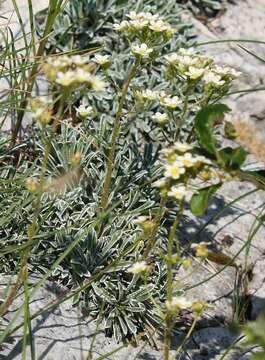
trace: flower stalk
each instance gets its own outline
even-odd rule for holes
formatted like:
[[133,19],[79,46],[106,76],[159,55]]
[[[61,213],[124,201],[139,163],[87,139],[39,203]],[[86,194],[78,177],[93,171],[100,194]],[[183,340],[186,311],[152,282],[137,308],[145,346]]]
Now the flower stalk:
[[[172,260],[174,245],[174,241],[176,237],[176,231],[180,221],[183,212],[184,206],[184,199],[180,203],[179,211],[177,215],[171,228],[168,240],[167,255],[167,282],[166,286],[167,292],[167,302],[171,303],[173,295],[173,267]],[[164,343],[164,359],[169,360],[169,355],[171,340],[171,335],[173,324],[173,320],[174,314],[168,310],[167,310],[165,323],[166,327],[165,326]],[[177,247],[176,245],[178,256],[180,251],[178,241],[177,240]]]
[[130,84],[135,75],[136,71],[140,64],[141,57],[136,57],[135,61],[131,67],[128,76],[123,85],[122,90],[121,96],[118,108],[114,122],[113,132],[112,133],[108,156],[107,161],[107,168],[102,190],[100,204],[100,208],[104,210],[108,205],[111,181],[114,164],[114,159],[116,147],[116,143],[120,133],[120,123],[122,115],[122,111],[123,107]]

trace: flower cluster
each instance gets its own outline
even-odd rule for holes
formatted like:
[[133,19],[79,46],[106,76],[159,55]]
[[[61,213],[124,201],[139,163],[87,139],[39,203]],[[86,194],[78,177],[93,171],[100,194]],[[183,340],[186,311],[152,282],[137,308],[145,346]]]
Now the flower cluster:
[[156,112],[152,117],[153,121],[159,124],[159,125],[163,125],[168,122],[169,118],[167,114],[166,113]]
[[160,37],[160,40],[166,41],[172,37],[174,33],[174,30],[168,22],[161,18],[157,15],[154,15],[149,12],[142,12],[136,13],[135,11],[131,11],[126,17],[130,20],[124,20],[120,23],[114,24],[114,29],[119,32],[125,33],[128,37],[129,36],[143,37],[141,36],[144,32],[146,38],[150,40],[154,40],[154,38]]
[[147,101],[154,101],[159,100],[161,96],[160,97],[161,92],[154,90],[146,89],[141,91],[137,90],[135,93],[135,96],[138,101],[141,102],[145,103]]
[[174,35],[174,30],[169,23],[162,18],[157,15],[154,15],[149,12],[142,12],[136,13],[135,11],[131,11],[130,13],[125,16],[129,19],[128,20],[124,20],[120,23],[114,24],[114,30],[115,30],[126,35],[130,40],[137,39],[138,43],[132,45],[132,52],[136,57],[147,58],[154,53],[154,46],[162,45],[170,39]]
[[137,56],[144,58],[148,58],[151,53],[153,52],[153,48],[147,47],[149,46],[145,43],[143,43],[139,45],[137,44],[132,45],[132,53]]
[[197,83],[200,79],[203,83],[206,90],[209,91],[223,87],[226,85],[230,84],[230,82],[238,77],[240,73],[231,68],[227,67],[219,66],[214,64],[212,59],[203,55],[194,53],[192,49],[186,49],[180,48],[178,53],[174,53],[164,56],[168,64],[168,73],[180,76],[186,80]]
[[206,158],[204,156],[193,154],[191,145],[186,143],[177,142],[174,146],[162,150],[161,152],[164,162],[164,176],[165,177],[154,183],[154,186],[159,187],[164,195],[174,198],[179,201],[188,195],[189,190],[187,184],[188,180],[206,167],[211,165],[211,162]]
[[167,108],[172,109],[174,109],[178,107],[181,103],[181,101],[179,97],[177,96],[170,97],[168,96],[161,96],[160,101],[161,105],[162,105]]
[[[160,105],[167,110],[174,110],[181,105],[181,100],[178,96],[174,96],[168,95],[165,91],[161,91],[146,89],[147,90],[139,91],[139,90],[135,92],[135,96],[137,101],[142,104],[149,104],[146,102],[151,102],[155,101],[159,102]],[[166,113],[157,112],[152,116],[152,120],[160,125],[163,125],[168,122],[169,118],[168,114]]]
[[194,54],[191,49],[185,49],[181,48],[177,53],[173,53],[165,56],[166,60],[172,69],[173,69],[180,75],[186,79],[192,80],[196,80],[202,77],[206,68],[214,61],[212,59],[201,55]]
[[101,91],[105,89],[105,84],[103,80],[99,77],[91,73],[95,66],[88,57],[81,57],[80,55],[68,56],[65,55],[61,56],[51,57],[46,60],[43,69],[47,76],[49,80],[58,84],[66,88],[81,85],[86,85],[90,87],[96,91]]

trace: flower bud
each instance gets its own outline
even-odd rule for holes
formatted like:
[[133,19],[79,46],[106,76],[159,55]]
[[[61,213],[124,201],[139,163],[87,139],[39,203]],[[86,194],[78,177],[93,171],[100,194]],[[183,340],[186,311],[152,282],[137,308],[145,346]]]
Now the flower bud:
[[72,155],[71,156],[69,160],[70,160],[70,164],[73,166],[78,166],[80,163],[82,154],[79,152],[77,152]]
[[26,181],[25,186],[28,191],[33,193],[36,192],[37,189],[39,185],[39,183],[36,179],[32,178],[28,178]]

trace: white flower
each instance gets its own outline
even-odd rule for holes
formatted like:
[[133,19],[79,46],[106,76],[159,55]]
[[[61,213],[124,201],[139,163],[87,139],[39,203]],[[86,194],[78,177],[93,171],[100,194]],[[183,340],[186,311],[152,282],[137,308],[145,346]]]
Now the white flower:
[[221,76],[217,74],[212,71],[206,71],[203,76],[203,81],[204,81],[206,85],[212,85],[217,87],[222,86],[225,84],[225,81],[221,79]]
[[88,57],[83,57],[79,55],[75,55],[71,57],[71,59],[72,63],[78,66],[81,66],[87,63],[89,59]]
[[178,96],[173,96],[175,97],[170,98],[172,97],[165,97],[161,99],[161,103],[165,106],[169,108],[174,109],[179,105],[180,105],[181,102]]
[[105,64],[109,63],[109,56],[107,55],[96,54],[94,58],[94,60],[97,64],[101,65],[105,65]]
[[166,301],[166,306],[168,310],[168,311],[173,312],[177,312],[180,310],[189,308],[192,306],[192,302],[184,297],[182,296],[178,296],[180,297],[173,297],[171,301]]
[[182,55],[186,55],[190,56],[194,55],[194,50],[191,48],[185,49],[187,48],[180,48],[178,51],[178,53]]
[[153,183],[153,187],[163,188],[166,184],[166,180],[167,179],[163,178],[161,179],[160,179],[156,181]]
[[197,162],[197,158],[192,156],[192,154],[190,153],[186,153],[182,156],[179,156],[177,159],[180,164],[184,167],[193,167]]
[[82,69],[79,68],[74,71],[73,70],[69,70],[65,72],[60,72],[57,74],[56,81],[59,84],[63,86],[70,86],[72,83],[77,82],[81,83],[86,82],[90,80],[90,73],[89,73]]
[[57,75],[56,82],[61,85],[64,86],[69,86],[74,83],[88,83],[94,90],[99,91],[103,91],[105,88],[105,83],[102,79],[97,76],[93,76],[88,72],[81,68],[77,68],[76,70],[69,70],[64,73],[60,71]]
[[234,70],[236,69],[230,68],[230,76],[231,76],[236,79],[237,78],[242,75],[242,73],[238,71]]
[[114,30],[122,32],[122,31],[126,31],[130,26],[130,24],[127,20],[123,20],[120,24],[114,24],[113,26]]
[[148,48],[147,44],[143,43],[140,45],[132,45],[132,50],[133,54],[138,55],[142,57],[148,57],[153,51],[153,49],[152,48]]
[[153,101],[153,100],[157,100],[159,96],[157,91],[153,91],[149,89],[147,89],[141,92],[141,96],[145,99]]
[[72,63],[72,57],[64,55],[60,56],[53,56],[49,57],[46,61],[46,63],[54,67],[58,68],[62,68],[68,66],[70,66]]
[[75,71],[74,77],[74,81],[77,82],[81,83],[88,82],[89,82],[91,78],[91,74],[83,69],[81,68],[77,68]]
[[82,117],[86,117],[90,115],[91,113],[92,115],[93,109],[91,106],[86,106],[83,104],[81,104],[77,109],[76,107],[76,111],[78,115]]
[[176,151],[180,151],[178,152],[184,153],[192,149],[192,146],[190,144],[186,143],[177,142],[174,144],[174,148]]
[[72,65],[81,66],[85,64],[89,61],[89,57],[87,56],[84,57],[79,55],[68,56],[66,55],[61,55],[63,56],[58,56],[54,57],[54,56],[51,57],[46,60],[46,63],[54,67],[59,68],[63,68],[68,67]]
[[141,30],[148,25],[148,21],[143,19],[136,19],[131,21],[130,20],[130,24],[134,29],[138,30]]
[[201,68],[193,67],[195,66],[190,66],[188,71],[184,73],[186,74],[185,75],[189,77],[190,79],[195,80],[199,78],[204,74],[205,70],[206,69]]
[[130,267],[129,267],[127,271],[130,272],[134,274],[139,274],[139,273],[147,271],[149,268],[149,267],[145,261],[140,261],[135,263]]
[[71,85],[75,80],[75,72],[70,70],[64,73],[62,72],[59,72],[57,73],[56,82],[57,83],[60,85],[67,87]]
[[212,164],[211,160],[207,159],[205,156],[197,155],[195,158],[197,162],[200,162],[205,164],[212,165]]
[[169,196],[173,197],[177,200],[181,200],[187,195],[187,191],[185,186],[173,186],[169,192],[168,193]]
[[157,19],[158,17],[158,15],[154,15],[149,12],[141,12],[137,13],[134,11],[132,11],[126,16],[132,20],[141,20],[143,19],[148,21],[152,21]]
[[187,55],[185,55],[180,57],[179,58],[179,62],[185,66],[191,66],[196,64],[197,60],[197,59]]
[[157,32],[162,32],[168,30],[170,28],[169,24],[168,24],[162,20],[160,19],[156,21],[151,21],[149,28],[154,31]]
[[165,177],[175,179],[175,180],[180,178],[181,175],[185,173],[185,169],[182,165],[182,164],[176,161],[172,164],[167,164],[165,167]]
[[216,73],[220,75],[229,75],[230,73],[230,68],[228,67],[226,67],[215,65],[212,70]]
[[178,62],[179,58],[179,55],[175,53],[171,53],[173,54],[166,55],[165,58],[170,64],[174,64],[174,63]]
[[139,18],[139,15],[134,11],[130,11],[130,13],[126,15],[126,16],[132,20],[135,20]]
[[162,124],[166,123],[168,120],[168,115],[164,113],[156,112],[152,117],[153,121],[158,122],[156,123]]
[[159,17],[159,15],[150,13],[151,12],[146,12],[141,14],[144,14],[145,19],[149,21],[149,22],[154,21],[156,21]]
[[91,76],[90,81],[91,87],[96,91],[104,91],[104,90],[106,86],[105,82],[100,78],[97,76]]
[[137,225],[140,225],[149,220],[150,219],[146,216],[141,216],[137,217],[137,218],[133,220],[133,223]]
[[168,147],[170,148],[165,148],[161,150],[160,151],[160,155],[161,153],[162,157],[166,158],[170,156],[174,155],[175,152],[173,147]]
[[167,95],[165,91],[163,90],[159,92],[158,96],[160,100],[163,100]]
[[233,78],[238,78],[241,74],[241,72],[238,72],[234,69],[229,67],[221,66],[216,65],[213,69],[213,71],[217,74],[221,76],[231,76]]

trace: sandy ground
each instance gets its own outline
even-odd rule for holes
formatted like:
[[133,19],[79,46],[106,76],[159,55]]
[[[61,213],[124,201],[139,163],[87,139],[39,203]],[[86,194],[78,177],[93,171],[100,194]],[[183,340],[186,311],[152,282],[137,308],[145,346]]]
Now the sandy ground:
[[[219,359],[221,351],[226,348],[236,339],[234,335],[224,328],[223,322],[232,320],[232,303],[231,292],[233,288],[236,274],[234,268],[229,268],[205,284],[192,289],[187,293],[192,297],[198,297],[203,298],[215,306],[206,313],[204,327],[195,331],[192,338],[187,347],[187,354],[180,357],[173,357],[177,344],[172,347],[173,358],[185,360],[202,360]],[[80,359],[85,356],[85,352],[89,347],[95,331],[95,325],[91,324],[88,319],[80,319],[80,315],[73,310],[69,302],[36,319],[33,323],[38,359]],[[229,39],[249,39],[264,40],[265,28],[265,0],[238,0],[235,5],[229,5],[228,10],[223,16],[211,22],[205,26],[196,19],[192,20],[197,31],[201,42],[212,40]],[[244,244],[255,217],[265,203],[265,194],[258,192],[230,207],[201,234],[201,239],[210,241],[221,250],[230,254],[236,254]],[[241,71],[243,75],[236,85],[234,90],[262,86],[265,81],[265,64],[251,56],[236,43],[201,46],[220,63],[230,65]],[[252,310],[251,315],[254,319],[265,304],[265,230],[262,226],[251,243],[249,262],[254,264],[253,273],[253,279],[250,284]],[[226,100],[233,111],[234,116],[249,117],[253,119],[260,130],[265,133],[265,91],[243,95],[235,95]],[[233,182],[225,185],[214,201],[208,213],[204,218],[198,219],[191,217],[187,223],[183,224],[182,233],[188,238],[217,211],[223,204],[252,189],[252,185],[245,183]],[[114,354],[106,357],[106,359],[120,360],[125,359],[131,360],[138,359],[154,360],[163,358],[162,352],[147,347],[138,355],[140,348],[125,348]],[[17,333],[9,339],[0,355],[0,359],[21,359],[21,331]],[[42,307],[57,296],[53,289],[55,285],[49,283],[37,295],[30,308],[33,312]],[[93,359],[116,348],[117,344],[100,333],[97,337],[94,346]],[[221,267],[213,264],[208,264],[196,271],[196,278],[189,280],[187,287],[216,273]],[[244,47],[253,51],[265,59],[265,45],[253,45],[246,43],[241,43]],[[249,354],[244,355],[237,349],[225,359],[244,360],[251,358]],[[35,6],[39,9],[45,7],[47,1],[37,1]],[[26,17],[26,11],[24,7],[26,0],[22,0],[21,7]],[[22,300],[18,299],[14,307],[21,307]],[[5,9],[10,8],[11,0],[5,2]],[[157,343],[158,348],[162,349],[162,343],[158,338]],[[11,17],[12,24],[16,24],[15,14]],[[8,314],[4,321],[8,321],[14,312]],[[238,258],[244,262],[244,251]],[[6,278],[2,278],[2,288],[6,282]]]

